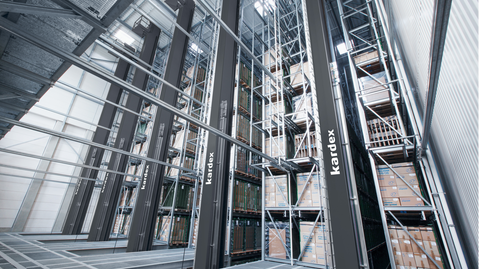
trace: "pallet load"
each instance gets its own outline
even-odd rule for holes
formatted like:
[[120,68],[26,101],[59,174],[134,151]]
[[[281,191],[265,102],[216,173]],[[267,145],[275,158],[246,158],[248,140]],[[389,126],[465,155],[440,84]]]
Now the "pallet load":
[[262,231],[261,222],[257,220],[253,220],[254,227],[255,231],[255,235],[254,236],[255,240],[254,249],[256,250],[260,250],[262,247]]
[[[420,268],[443,269],[443,261],[437,244],[436,237],[432,228],[430,227],[411,227],[413,226],[406,227],[407,232],[400,226],[389,225],[388,228],[392,247],[395,258],[395,262],[399,267],[403,266],[407,266],[410,268]],[[439,266],[439,268],[427,257],[426,252]],[[416,242],[409,236],[410,233]],[[425,251],[425,252],[420,248],[422,247]]]
[[238,108],[241,112],[245,113],[249,113],[251,110],[251,105],[250,94],[249,90],[245,89],[244,87],[240,87],[241,90],[238,91]]
[[[182,167],[190,169],[193,169],[195,159],[188,156],[185,156],[184,161]],[[167,172],[167,176],[173,177],[178,175],[179,173],[179,169],[173,168],[168,169],[170,170],[164,170]],[[172,158],[172,164],[179,166],[180,166],[180,157],[176,157]]]
[[[203,94],[203,90],[202,90],[197,87],[195,87],[194,91],[192,94],[192,89],[193,85],[189,85],[188,87],[184,89],[184,93],[192,97],[196,100],[201,102],[202,100]],[[181,101],[180,103],[182,103]],[[184,105],[184,102],[183,103]]]
[[237,132],[237,139],[245,143],[249,144],[250,138],[250,120],[246,117],[242,115],[240,115],[236,118],[238,119]]
[[248,173],[248,155],[247,151],[243,148],[238,146],[236,154],[236,172],[244,176]]
[[[206,70],[202,67],[198,67],[198,70],[196,74],[196,82],[197,84],[202,82],[205,81],[206,77]],[[194,75],[194,70],[195,72],[194,66],[193,66],[189,68],[188,69],[186,73],[186,77],[183,77],[183,81],[188,84],[192,84],[190,83],[193,79]]]
[[[290,83],[293,88],[296,88],[303,87],[303,82],[306,86],[307,85],[307,81],[303,78],[303,75],[309,78],[310,74],[309,62],[303,62],[301,66],[301,63],[300,63],[293,65],[290,67],[290,71],[291,77],[290,76],[291,83]],[[300,71],[303,70],[303,72]]]
[[192,241],[192,245],[196,247],[197,237],[199,236],[197,235],[198,229],[198,218],[195,218],[194,223],[194,227]]
[[245,226],[244,229],[245,247],[244,246],[245,251],[253,251],[255,248],[255,230],[254,221],[247,219],[244,222]]
[[399,122],[396,115],[392,115],[381,119],[378,118],[367,121],[369,137],[371,142],[370,147],[378,147],[396,145],[401,145],[403,140],[400,135],[401,129]]
[[310,176],[310,173],[301,173],[297,175],[297,194],[298,200],[297,207],[313,207],[318,208],[325,205],[325,192],[322,188],[321,183],[319,180],[320,178],[317,173],[312,173]]
[[353,56],[354,61],[356,65],[365,65],[372,62],[376,62],[379,61],[378,53],[377,50],[373,50],[375,51],[367,52],[363,53],[356,56]]
[[127,206],[127,204],[131,196],[132,190],[129,188],[125,189],[124,189],[121,194],[120,199],[119,205],[120,207]]
[[174,218],[170,243],[170,245],[183,245],[188,243],[189,228],[190,222],[190,217],[188,216],[175,216]]
[[254,96],[253,100],[252,109],[253,117],[257,120],[261,121],[262,117],[262,100],[259,98],[255,96]]
[[383,70],[382,72],[377,73],[367,76],[359,78],[359,84],[361,91],[362,98],[365,103],[373,103],[371,102],[379,103],[384,102],[389,100],[389,92],[388,87],[386,83],[387,77],[386,79],[386,74]]
[[288,185],[287,181],[288,181],[287,175],[276,175],[278,176],[270,177],[272,176],[265,177],[265,207],[287,207],[289,202],[289,192]]
[[233,203],[233,210],[241,212],[246,211],[246,205],[245,182],[236,179],[235,182],[234,190]]
[[293,109],[296,113],[294,114],[292,118],[295,122],[304,120],[308,117],[308,113],[312,116],[316,115],[315,114],[313,108],[313,104],[312,93],[306,93],[308,94],[293,97]]
[[165,243],[168,239],[168,234],[169,226],[171,221],[171,217],[169,216],[161,216],[160,219],[160,226],[158,235],[158,239],[161,241],[165,241]]
[[303,254],[301,261],[311,263],[325,265],[326,263],[326,253],[325,249],[326,243],[326,231],[325,224],[319,222],[314,225],[314,222],[301,221],[300,226],[300,235],[301,249],[300,249]]
[[232,253],[236,253],[243,252],[244,250],[244,231],[245,221],[240,219],[235,219],[237,220],[233,220],[232,229],[231,228],[232,234],[232,238],[231,242],[232,248]]
[[265,228],[265,252],[267,257],[279,259],[284,259],[289,258],[289,250],[291,246],[290,241],[290,228],[288,223],[278,222],[273,223],[268,221]]
[[295,158],[314,157],[318,157],[318,148],[316,145],[316,136],[315,132],[311,132],[309,136],[305,133],[306,134],[296,134],[295,137],[295,152],[296,156],[294,156]]
[[272,157],[280,157],[291,158],[294,153],[294,145],[292,140],[290,136],[288,135],[282,135],[278,136],[275,136],[268,138],[265,139],[265,154],[266,154]]
[[[424,206],[424,202],[415,192],[421,194],[421,190],[418,181],[413,164],[410,161],[405,163],[398,163],[390,165],[398,174],[393,171],[386,165],[379,165],[377,170],[381,196],[384,204],[384,206]],[[413,187],[414,191],[406,185],[405,181],[411,186]],[[400,177],[404,179],[403,181]]]

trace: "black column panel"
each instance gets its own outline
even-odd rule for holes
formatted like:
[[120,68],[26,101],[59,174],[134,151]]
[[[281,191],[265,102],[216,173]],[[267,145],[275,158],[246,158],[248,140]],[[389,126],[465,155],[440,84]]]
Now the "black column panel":
[[[123,179],[123,175],[111,174],[107,173],[104,180],[90,230],[88,241],[107,241],[109,238],[115,214]],[[137,123],[138,117],[130,113],[124,112],[120,125],[115,142],[114,147],[122,150],[129,151],[133,140]],[[140,58],[147,63],[152,64],[154,59],[160,33],[160,29],[152,24],[149,32],[146,32]],[[129,158],[121,154],[116,153],[112,153],[107,169],[124,172]],[[136,69],[132,85],[145,90],[148,82],[149,76],[143,71]],[[129,94],[125,107],[139,113],[141,108],[142,99],[135,94]]]
[[[95,183],[94,181],[82,179],[83,180],[78,180],[70,207],[63,227],[62,234],[67,235],[80,234],[89,204]],[[105,103],[102,110],[98,124],[106,128],[111,129],[117,108],[109,103]],[[85,162],[86,165],[100,167],[104,152],[104,149],[94,147],[90,147]],[[120,59],[116,68],[114,75],[119,78],[125,80],[131,65],[125,61]],[[92,142],[99,143],[105,145],[108,141],[110,133],[109,131],[101,128],[97,128],[93,137]],[[122,91],[117,85],[111,85],[108,93],[106,99],[107,100],[118,104]],[[96,179],[99,170],[84,168],[81,172],[81,177],[87,178]]]
[[[195,254],[194,269],[210,268],[220,268],[224,266],[225,232],[226,234],[229,169],[231,144],[211,133],[208,136],[207,154],[203,176],[203,192],[201,202],[197,244]],[[221,28],[219,36],[211,108],[210,125],[231,136],[233,109],[234,86],[237,45],[234,40],[225,30]],[[237,33],[239,13],[239,0],[223,1],[221,18],[232,31]]]
[[328,36],[326,26],[326,16],[323,1],[306,0],[306,8],[308,16],[308,22],[310,30],[311,53],[314,73],[314,81],[316,89],[319,111],[320,125],[326,181],[329,200],[330,214],[331,221],[334,253],[334,257],[336,268],[360,268],[358,253],[359,242],[355,232],[346,172],[344,163],[347,161],[342,150],[342,143],[348,141],[341,141],[342,136],[339,132],[339,120],[337,116],[330,71],[329,46]]
[[[163,183],[165,167],[155,163],[147,162],[145,168],[141,182],[138,187],[139,189],[128,239],[127,252],[151,250],[154,237],[154,231],[160,198],[161,188]],[[174,114],[162,108],[158,108],[153,130],[149,146],[148,157],[166,162],[168,155],[168,150],[173,121]],[[175,29],[167,62],[164,79],[175,86],[179,87],[188,45],[188,38],[184,33],[177,29]],[[195,6],[193,0],[188,0],[180,9],[177,18],[177,23],[189,32],[193,18]],[[160,99],[171,105],[176,106],[178,95],[177,91],[166,85],[162,85]]]

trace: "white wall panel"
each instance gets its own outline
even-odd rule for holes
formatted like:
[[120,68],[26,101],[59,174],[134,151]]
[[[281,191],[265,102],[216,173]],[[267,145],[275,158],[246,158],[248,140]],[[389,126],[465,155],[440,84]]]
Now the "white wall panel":
[[[51,137],[42,133],[27,130],[22,128],[14,127],[0,142],[0,147],[36,155],[51,154],[53,158],[73,162],[80,162],[86,156],[86,145],[61,139],[51,140],[53,152],[48,153],[46,149]],[[33,204],[29,211],[28,218],[24,227],[24,232],[50,232],[58,216],[61,205],[65,201],[70,202],[69,198],[64,197],[69,184],[41,181],[36,181],[41,183],[39,189],[32,194]],[[97,124],[102,108],[98,101],[92,101],[57,87],[53,87],[40,99],[39,104],[50,109],[79,118],[85,121]],[[12,227],[30,186],[31,180],[14,177],[0,176],[0,224],[0,228],[5,229]],[[21,120],[21,121],[52,129],[65,123],[61,131],[65,133],[90,140],[96,127],[78,120],[68,119],[64,116],[34,106]],[[67,70],[60,80],[64,82],[100,97],[105,98],[110,84],[74,66]],[[31,169],[38,169],[40,160],[0,152],[0,164],[10,164]],[[88,55],[100,61],[101,65],[113,71],[116,64],[113,56],[100,47],[94,45],[87,51]],[[80,172],[72,166],[51,162],[47,167],[48,172],[72,175]],[[0,167],[0,173],[7,173],[34,178],[35,173],[23,170]],[[44,179],[66,182],[71,182],[72,178],[46,174]]]
[[[478,221],[479,214],[478,175],[479,154],[478,111],[479,88],[478,77],[479,72],[478,67],[478,1],[456,0],[452,3],[438,85],[433,117],[431,127],[431,141],[434,145],[435,155],[443,176],[442,180],[450,203],[459,223],[461,232],[465,234],[464,239],[468,251],[472,249],[472,253],[478,253],[477,235],[479,230]],[[392,34],[396,35],[408,73],[411,75],[410,80],[419,95],[420,103],[424,109],[428,86],[429,62],[429,53],[431,40],[433,0],[405,0],[403,1],[384,1],[393,30]]]

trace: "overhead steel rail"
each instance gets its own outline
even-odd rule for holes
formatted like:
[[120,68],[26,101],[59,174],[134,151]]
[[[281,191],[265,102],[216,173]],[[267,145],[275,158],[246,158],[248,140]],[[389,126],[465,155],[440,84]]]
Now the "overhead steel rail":
[[[83,60],[79,57],[56,46],[48,42],[42,40],[38,37],[26,33],[15,24],[5,19],[0,18],[0,28],[7,31],[31,44],[36,46],[46,51],[79,67],[84,70],[89,72],[111,83],[116,84],[125,89],[158,106],[165,108],[176,115],[189,121],[200,127],[205,129],[222,138],[237,145],[245,148],[254,153],[259,155],[264,158],[279,166],[285,166],[289,169],[294,169],[293,166],[286,161],[273,158],[243,143],[204,123],[189,115],[185,114],[176,108],[158,99],[121,80]],[[160,81],[172,88],[179,90],[171,84],[161,79]]]

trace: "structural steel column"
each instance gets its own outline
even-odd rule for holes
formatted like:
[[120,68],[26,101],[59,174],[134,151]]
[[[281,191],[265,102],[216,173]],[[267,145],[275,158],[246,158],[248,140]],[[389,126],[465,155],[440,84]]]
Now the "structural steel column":
[[[198,228],[198,237],[195,255],[194,268],[200,269],[205,268],[220,268],[224,266],[224,260],[225,236],[227,220],[227,208],[229,172],[230,153],[231,147],[230,143],[209,132],[205,166],[203,170],[203,187]],[[232,124],[235,70],[237,47],[233,38],[222,28],[219,34],[212,98],[210,117],[210,125],[231,136]],[[236,34],[238,30],[239,8],[239,0],[223,1],[221,18],[232,31]]]
[[[88,241],[105,241],[109,240],[112,225],[123,180],[123,176],[121,175],[107,173],[104,180],[88,237]],[[124,113],[120,125],[115,142],[114,148],[129,151],[135,134],[138,116],[131,113]],[[140,58],[151,65],[153,62],[156,51],[160,33],[160,29],[151,23],[150,30],[146,32]],[[107,169],[123,172],[126,168],[129,157],[118,153],[112,153]],[[132,85],[144,90],[148,83],[149,76],[142,70],[136,69]],[[140,112],[142,101],[140,97],[134,94],[129,94],[127,102],[125,107],[138,113]]]
[[[158,209],[164,176],[165,166],[150,162],[146,162],[145,168],[139,188],[133,216],[131,223],[127,248],[127,252],[151,250],[154,237],[155,223],[158,214]],[[167,160],[171,132],[173,125],[173,118],[174,114],[160,107],[159,107],[156,115],[151,139],[149,144],[148,157],[163,161]],[[183,32],[176,28],[174,32],[165,72],[164,79],[176,87],[180,87],[181,77],[188,46],[188,38]],[[180,9],[177,18],[177,22],[180,26],[188,31],[190,30],[193,18],[195,6],[193,0],[188,0]],[[176,107],[178,92],[163,83],[160,93],[160,99],[171,105]]]
[[[67,235],[76,234],[80,234],[94,187],[95,182],[90,180],[82,179],[77,181],[77,183],[63,229],[62,234]],[[111,130],[117,107],[105,102],[98,124]],[[86,165],[97,167],[100,167],[104,152],[104,149],[94,147],[90,147],[85,162]],[[122,90],[117,85],[111,84],[106,100],[113,102],[118,104],[121,96]],[[126,79],[130,66],[127,62],[120,59],[116,68],[115,76],[124,80]],[[102,128],[97,128],[92,141],[101,144],[106,145],[110,132]],[[88,169],[82,169],[81,173],[81,177],[95,179],[98,174],[98,170]]]
[[341,141],[342,136],[339,132],[339,120],[337,116],[331,78],[330,67],[328,34],[326,28],[326,16],[323,1],[305,0],[310,41],[309,48],[311,52],[309,56],[313,65],[314,79],[312,80],[315,86],[319,111],[321,138],[322,144],[325,173],[329,202],[332,232],[334,260],[336,268],[361,268],[359,260],[357,247],[359,246],[358,237],[355,233],[354,223],[351,206],[345,164],[346,159],[342,151],[342,143],[347,141]]

